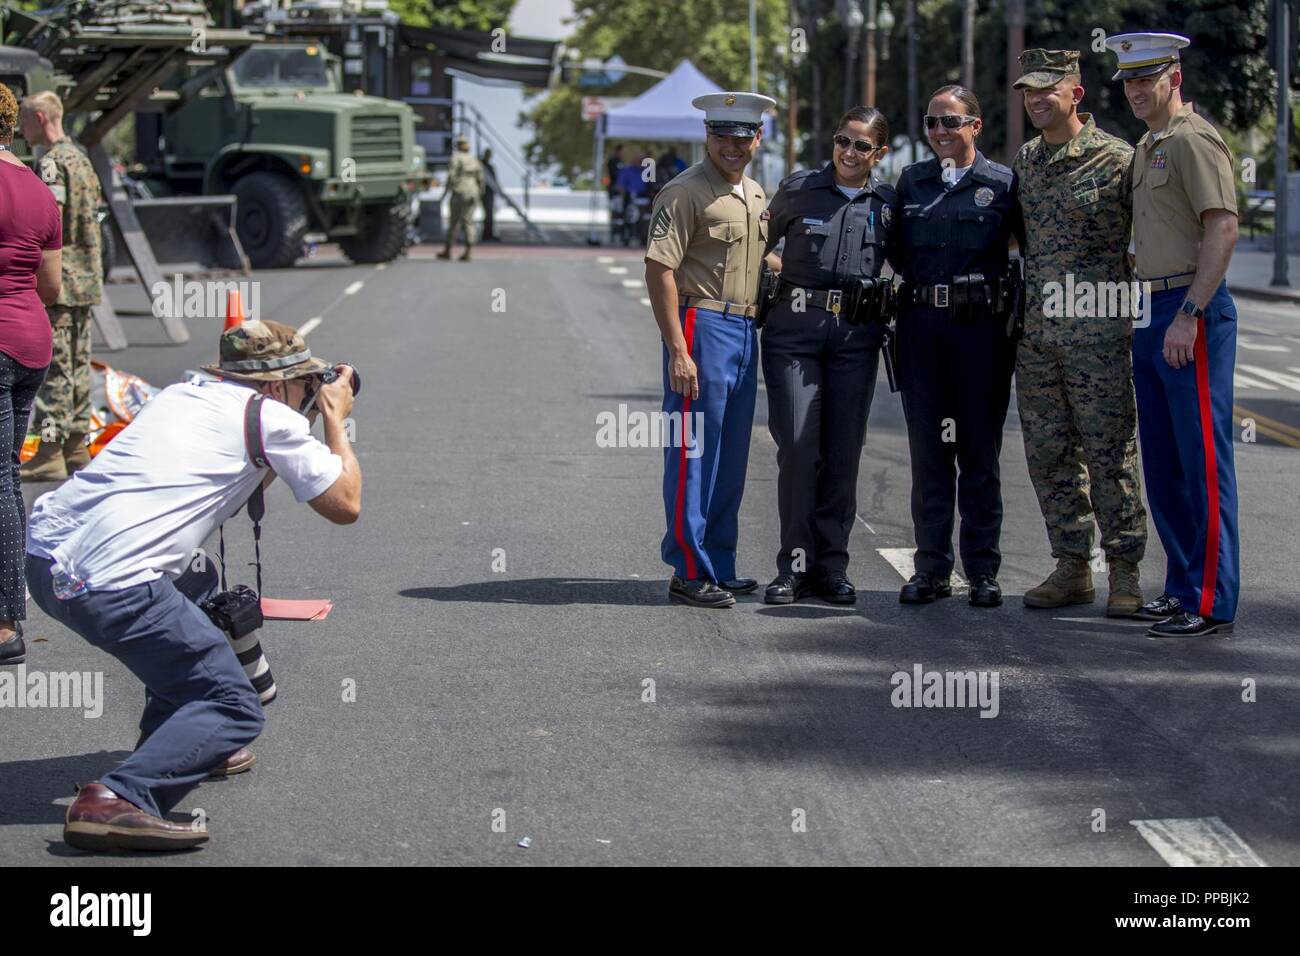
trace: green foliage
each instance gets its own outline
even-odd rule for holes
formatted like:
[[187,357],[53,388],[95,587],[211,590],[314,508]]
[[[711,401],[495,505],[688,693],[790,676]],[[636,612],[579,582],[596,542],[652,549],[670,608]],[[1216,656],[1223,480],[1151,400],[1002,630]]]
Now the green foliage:
[[440,26],[458,29],[489,31],[498,27],[505,27],[515,4],[515,0],[390,0],[390,8],[399,14],[404,22],[419,26]]

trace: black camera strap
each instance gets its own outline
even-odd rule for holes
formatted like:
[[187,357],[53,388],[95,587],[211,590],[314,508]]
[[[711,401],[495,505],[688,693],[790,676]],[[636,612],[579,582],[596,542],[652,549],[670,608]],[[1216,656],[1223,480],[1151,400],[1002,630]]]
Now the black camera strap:
[[[261,416],[261,409],[265,396],[256,392],[246,403],[244,418],[244,437],[246,450],[251,461],[257,469],[270,468],[264,445]],[[262,594],[262,575],[260,559],[260,549],[261,521],[265,514],[264,490],[263,486],[264,476],[260,475],[255,489],[246,503],[247,512],[253,523],[257,593]],[[222,527],[219,531],[219,548],[221,583],[222,591],[226,590],[224,533]]]

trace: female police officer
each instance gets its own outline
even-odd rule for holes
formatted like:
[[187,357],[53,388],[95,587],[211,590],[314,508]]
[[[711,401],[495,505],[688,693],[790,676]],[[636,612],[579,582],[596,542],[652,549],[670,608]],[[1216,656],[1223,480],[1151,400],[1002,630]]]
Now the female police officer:
[[[813,592],[834,603],[849,604],[856,600],[855,589],[846,576],[848,539],[855,519],[856,480],[885,327],[879,320],[880,285],[857,280],[878,278],[884,259],[885,241],[897,222],[897,197],[893,187],[871,178],[871,170],[888,149],[888,124],[877,109],[857,106],[842,117],[834,139],[833,161],[822,169],[797,172],[783,182],[769,209],[768,262],[782,279],[762,333],[761,355],[769,407],[769,428],[778,448],[778,501],[781,529],[778,574],[766,590],[764,602],[785,605]],[[779,260],[772,251],[782,237],[786,242]]]
[[953,566],[954,498],[961,512],[960,553],[970,585],[970,604],[989,608],[1002,603],[996,576],[1000,565],[999,539],[1002,514],[999,467],[1002,431],[1008,406],[1015,347],[1004,306],[1010,236],[1024,241],[1015,174],[1007,167],[988,161],[974,145],[982,125],[979,103],[969,89],[947,85],[932,95],[925,120],[929,142],[937,157],[908,166],[899,179],[899,227],[887,254],[905,280],[899,292],[897,355],[913,477],[911,506],[916,544],[915,574],[900,591],[900,602],[920,604],[951,594],[949,579]]

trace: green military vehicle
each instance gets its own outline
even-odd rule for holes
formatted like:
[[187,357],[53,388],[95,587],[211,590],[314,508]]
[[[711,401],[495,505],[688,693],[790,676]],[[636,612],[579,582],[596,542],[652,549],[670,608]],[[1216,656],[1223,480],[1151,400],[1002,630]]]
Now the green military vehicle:
[[167,114],[142,114],[137,117],[137,160],[146,170],[139,178],[152,195],[232,194],[237,197],[235,229],[253,267],[288,267],[302,254],[305,237],[315,234],[337,242],[351,261],[362,263],[391,261],[403,251],[416,216],[419,193],[430,187],[424,151],[415,141],[416,115],[409,105],[376,97],[343,93],[338,61],[317,44],[256,44],[227,64],[175,80],[182,105]]

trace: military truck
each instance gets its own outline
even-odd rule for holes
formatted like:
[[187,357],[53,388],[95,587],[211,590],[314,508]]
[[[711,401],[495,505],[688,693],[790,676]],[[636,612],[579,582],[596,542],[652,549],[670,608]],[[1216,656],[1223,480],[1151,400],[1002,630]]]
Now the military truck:
[[338,60],[313,43],[255,45],[220,69],[194,70],[174,81],[183,104],[169,114],[142,114],[137,117],[137,160],[147,169],[140,179],[153,195],[233,193],[237,198],[235,228],[244,250],[255,268],[289,267],[302,253],[305,237],[315,233],[336,242],[354,263],[391,261],[404,250],[418,207],[418,194],[430,186],[423,149],[415,143],[415,113],[408,105],[371,96],[343,94]]

